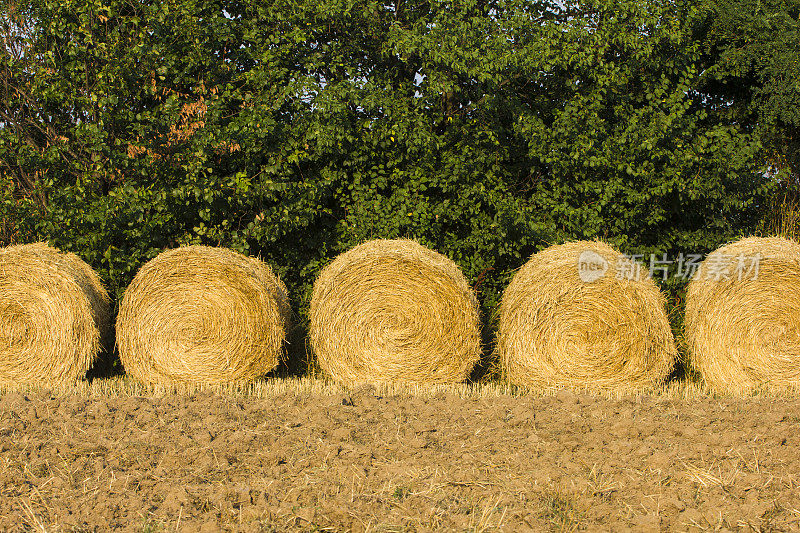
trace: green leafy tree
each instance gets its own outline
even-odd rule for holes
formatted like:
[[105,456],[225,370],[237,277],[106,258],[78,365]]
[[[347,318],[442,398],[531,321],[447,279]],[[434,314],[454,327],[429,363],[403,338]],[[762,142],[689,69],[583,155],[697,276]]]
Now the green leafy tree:
[[708,49],[712,15],[688,2],[605,0],[575,2],[503,0],[421,1],[332,0],[259,2],[194,0],[20,0],[8,4],[2,16],[6,53],[0,57],[0,179],[3,185],[3,241],[45,238],[90,260],[119,296],[139,266],[165,248],[190,243],[221,245],[261,256],[280,271],[303,315],[315,275],[335,255],[368,237],[414,237],[454,258],[481,292],[486,312],[490,314],[511,274],[534,251],[550,243],[579,238],[603,238],[627,251],[645,254],[702,251],[755,226],[774,180],[764,175],[770,147],[755,126],[743,120],[726,97],[724,84],[710,82],[720,52]]
[[796,190],[800,179],[800,0],[747,0],[743,1],[713,0],[704,5],[709,14],[704,44],[708,54],[708,64],[705,80],[708,89],[731,104],[726,107],[732,118],[753,129],[766,144],[771,167],[784,185]]

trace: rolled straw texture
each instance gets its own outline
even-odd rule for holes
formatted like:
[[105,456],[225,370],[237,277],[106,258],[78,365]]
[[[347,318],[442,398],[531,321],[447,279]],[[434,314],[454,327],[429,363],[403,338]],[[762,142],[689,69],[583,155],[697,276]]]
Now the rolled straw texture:
[[685,325],[685,335],[691,364],[711,389],[720,393],[747,394],[760,389],[797,391],[800,386],[800,243],[780,237],[750,237],[724,246],[709,254],[699,267],[687,289]]
[[362,244],[340,255],[322,271],[314,286],[310,314],[310,340],[320,367],[337,382],[349,385],[357,383],[445,383],[465,381],[481,354],[478,304],[474,293],[456,264],[448,258],[411,240],[374,240]]
[[497,349],[502,368],[507,378],[514,384],[545,390],[564,388],[618,392],[634,392],[661,384],[672,370],[677,356],[677,350],[666,312],[664,298],[644,267],[633,262],[606,244],[598,241],[579,241],[550,247],[534,255],[516,274],[504,293],[501,303]]
[[227,249],[202,246],[188,246],[164,252],[144,265],[124,293],[117,321],[117,342],[121,360],[127,373],[142,382],[167,384],[186,383],[206,384],[249,381],[270,372],[279,364],[290,316],[290,309],[285,286],[264,262]]
[[99,278],[89,265],[74,254],[62,252],[43,243],[10,246],[0,249],[0,384],[54,384],[82,379],[100,351],[110,343],[111,333],[110,299]]

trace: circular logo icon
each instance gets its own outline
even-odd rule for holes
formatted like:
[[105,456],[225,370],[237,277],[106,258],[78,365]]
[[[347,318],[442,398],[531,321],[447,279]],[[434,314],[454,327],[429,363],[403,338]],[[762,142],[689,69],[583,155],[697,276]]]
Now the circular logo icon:
[[589,283],[593,282],[603,277],[608,269],[608,261],[601,255],[591,250],[585,250],[579,255],[578,262],[578,270],[580,279],[584,282]]

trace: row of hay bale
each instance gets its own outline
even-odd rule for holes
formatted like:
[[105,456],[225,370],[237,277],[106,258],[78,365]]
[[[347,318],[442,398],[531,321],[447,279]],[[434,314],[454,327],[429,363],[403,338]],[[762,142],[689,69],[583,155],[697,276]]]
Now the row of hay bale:
[[[511,383],[541,389],[569,387],[623,392],[643,390],[662,384],[675,366],[678,354],[661,293],[644,269],[602,242],[581,241],[550,247],[534,255],[514,276],[501,301],[496,351],[504,375]],[[466,380],[482,354],[478,300],[460,270],[449,258],[409,240],[374,240],[352,248],[323,269],[314,286],[310,314],[310,343],[320,367],[334,380],[349,385],[361,382],[449,383]],[[166,251],[142,267],[121,300],[116,326],[116,343],[125,371],[139,381],[213,383],[249,380],[266,374],[278,365],[290,319],[289,301],[285,286],[264,262],[226,249],[194,246]],[[782,388],[800,386],[800,243],[780,238],[749,238],[721,248],[707,257],[688,286],[684,329],[691,363],[714,391],[739,393],[762,387]],[[110,299],[95,273],[78,257],[41,244],[10,246],[0,250],[0,383],[55,382],[83,377],[101,348],[112,349]],[[758,276],[711,276],[710,270],[732,272],[745,254],[760,256]],[[613,275],[631,268],[646,272],[640,276]]]

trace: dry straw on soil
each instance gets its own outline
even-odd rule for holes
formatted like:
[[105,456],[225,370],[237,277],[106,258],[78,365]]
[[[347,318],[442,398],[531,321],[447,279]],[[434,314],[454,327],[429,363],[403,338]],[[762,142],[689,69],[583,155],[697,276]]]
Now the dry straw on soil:
[[281,355],[289,320],[290,310],[285,286],[262,261],[226,249],[201,246],[187,246],[162,253],[141,268],[124,294],[117,321],[117,341],[121,360],[128,374],[141,382],[166,384],[187,383],[208,384],[247,381],[266,374],[277,366]]
[[701,264],[687,289],[685,333],[691,364],[702,376],[708,387],[719,393],[744,394],[763,388],[776,390],[785,389],[797,390],[800,385],[800,243],[780,237],[763,238],[751,237],[722,247],[710,254]]
[[512,383],[538,389],[567,388],[611,391],[624,393],[653,388],[663,383],[674,366],[677,350],[665,310],[664,298],[644,267],[632,262],[606,244],[594,241],[581,241],[550,247],[534,255],[517,273],[504,293],[501,305],[497,350],[504,373]]
[[310,339],[320,367],[336,381],[348,385],[364,382],[379,383],[451,383],[465,380],[480,357],[479,316],[477,299],[457,265],[446,257],[410,240],[374,240],[362,244],[340,255],[322,271],[314,286],[310,315]]
[[16,245],[0,249],[0,384],[29,384],[33,383],[54,384],[83,378],[104,345],[110,344],[110,300],[98,277],[90,267],[76,255],[62,252],[43,243]]

